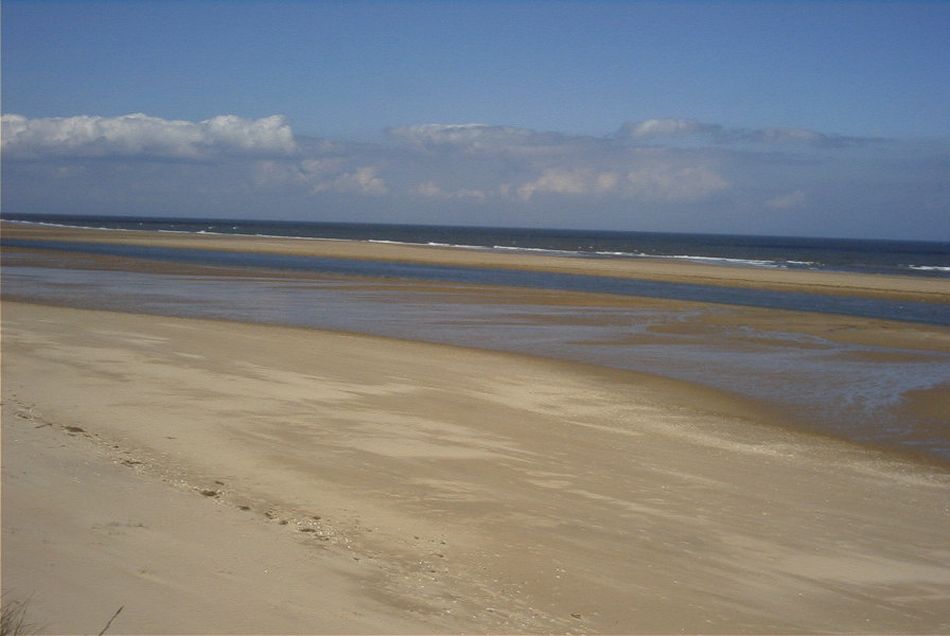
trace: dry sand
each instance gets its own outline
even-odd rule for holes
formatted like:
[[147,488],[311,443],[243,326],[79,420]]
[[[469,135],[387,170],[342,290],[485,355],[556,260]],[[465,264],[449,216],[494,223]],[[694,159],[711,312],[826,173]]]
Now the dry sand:
[[356,241],[209,235],[144,231],[124,231],[27,225],[7,222],[0,225],[5,238],[32,240],[73,241],[167,247],[283,254],[293,255],[526,270],[727,286],[880,298],[894,298],[930,302],[950,302],[950,280],[933,278],[733,267],[674,261],[667,259],[623,258],[593,259],[440,247],[385,244]]
[[4,301],[2,310],[3,451],[3,591],[17,598],[31,597],[30,616],[55,632],[97,632],[120,604],[126,606],[109,633],[466,632],[945,633],[950,631],[950,478],[944,470],[769,425],[770,414],[713,392],[644,376],[498,353],[306,330],[58,308]]

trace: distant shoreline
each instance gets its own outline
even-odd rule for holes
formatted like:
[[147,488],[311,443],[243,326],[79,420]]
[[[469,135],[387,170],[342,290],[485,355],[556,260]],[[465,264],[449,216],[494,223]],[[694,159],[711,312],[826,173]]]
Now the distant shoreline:
[[316,238],[276,237],[140,230],[63,227],[3,221],[0,225],[4,239],[85,242],[270,254],[469,267],[488,267],[498,269],[609,277],[623,279],[696,284],[751,289],[937,303],[950,303],[950,279],[934,277],[755,268],[718,264],[714,265],[660,258],[579,258],[512,250],[468,249],[455,247]]
[[340,240],[411,246],[442,247],[493,252],[508,252],[591,259],[643,259],[759,269],[883,274],[950,279],[950,242],[885,239],[845,239],[746,235],[531,228],[282,221],[226,219],[128,217],[64,215],[9,215],[0,218],[11,222],[56,227],[109,230],[156,231],[164,233],[277,238]]

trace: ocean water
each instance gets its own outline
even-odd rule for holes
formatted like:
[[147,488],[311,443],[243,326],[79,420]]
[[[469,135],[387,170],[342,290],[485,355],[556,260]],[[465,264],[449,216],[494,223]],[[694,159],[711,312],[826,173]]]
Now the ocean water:
[[452,246],[464,249],[533,251],[587,258],[661,258],[727,265],[784,269],[799,269],[905,275],[950,278],[950,242],[899,241],[636,232],[414,225],[296,222],[241,220],[58,215],[25,215],[4,213],[1,219],[78,227],[175,232],[339,239],[389,243]]

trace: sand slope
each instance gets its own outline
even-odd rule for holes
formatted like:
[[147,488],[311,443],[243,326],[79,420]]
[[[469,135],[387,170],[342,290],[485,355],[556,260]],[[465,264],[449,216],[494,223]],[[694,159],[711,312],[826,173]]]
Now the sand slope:
[[950,480],[945,473],[853,447],[768,426],[767,414],[716,394],[646,377],[502,354],[313,331],[3,303],[3,589],[33,598],[31,611],[54,632],[98,631],[119,604],[126,605],[112,632],[674,632],[739,633],[846,632],[929,633],[950,631]]

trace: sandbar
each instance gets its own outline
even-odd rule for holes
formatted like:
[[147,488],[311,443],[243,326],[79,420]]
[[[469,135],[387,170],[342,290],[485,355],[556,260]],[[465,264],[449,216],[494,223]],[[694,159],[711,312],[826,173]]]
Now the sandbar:
[[107,230],[91,228],[69,228],[6,222],[0,225],[5,239],[88,242],[176,248],[283,254],[301,256],[357,259],[426,264],[524,270],[735,287],[934,302],[950,303],[950,280],[938,278],[738,267],[646,258],[581,258],[481,249],[477,250],[449,247],[387,244],[360,241],[201,234],[148,231]]

